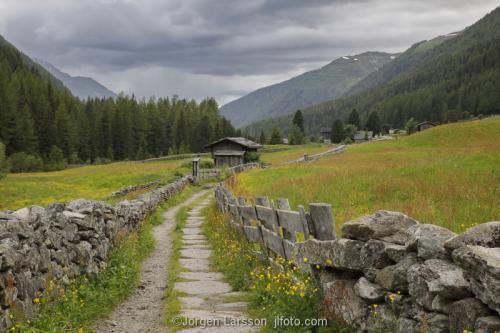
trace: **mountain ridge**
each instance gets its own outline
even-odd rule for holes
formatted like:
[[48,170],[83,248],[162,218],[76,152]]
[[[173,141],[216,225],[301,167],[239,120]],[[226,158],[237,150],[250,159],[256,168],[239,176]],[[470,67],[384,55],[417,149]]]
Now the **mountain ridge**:
[[304,108],[341,95],[357,82],[393,59],[397,55],[383,52],[372,51],[350,56],[340,57],[317,69],[306,72],[281,82],[266,87],[260,88],[221,107],[221,113],[237,126],[243,126],[256,120],[293,113],[298,109]]
[[94,98],[107,98],[109,97],[116,98],[118,95],[91,77],[81,76],[72,76],[62,71],[55,66],[48,62],[40,59],[34,58],[34,60],[50,73],[64,84],[73,94],[81,99]]

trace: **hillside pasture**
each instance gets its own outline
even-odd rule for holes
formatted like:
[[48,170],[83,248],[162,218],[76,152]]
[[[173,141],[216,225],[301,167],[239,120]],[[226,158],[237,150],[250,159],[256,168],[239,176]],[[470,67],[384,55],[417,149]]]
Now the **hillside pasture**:
[[[8,174],[6,178],[0,180],[0,210],[16,209],[30,205],[39,205],[44,206],[54,202],[68,201],[79,198],[102,200],[110,199],[111,192],[127,186],[149,182],[160,179],[166,181],[174,178],[176,172],[187,173],[188,169],[181,166],[186,160],[176,160],[174,161],[163,161],[142,163],[138,162],[120,162],[101,165],[95,165],[66,169],[61,171]],[[128,200],[141,192],[127,194]]]
[[258,169],[238,175],[234,188],[236,194],[251,197],[264,195],[273,198],[289,198],[292,207],[313,202],[326,202],[332,204],[335,219],[338,227],[346,221],[383,209],[403,212],[423,223],[437,224],[458,232],[476,224],[500,219],[500,116],[487,119],[444,125],[392,141],[350,145],[345,153],[308,163],[273,167],[268,169]]

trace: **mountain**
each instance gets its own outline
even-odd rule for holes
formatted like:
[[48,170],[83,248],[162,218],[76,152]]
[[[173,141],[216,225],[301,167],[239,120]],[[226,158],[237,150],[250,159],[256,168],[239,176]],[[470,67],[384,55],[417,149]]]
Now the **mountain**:
[[68,74],[61,71],[57,68],[51,64],[45,61],[38,59],[34,59],[56,78],[63,82],[64,85],[76,96],[82,99],[93,98],[104,98],[111,97],[115,98],[118,96],[113,92],[98,82],[91,78],[78,76],[73,77]]
[[[303,110],[304,124],[308,133],[317,136],[320,128],[332,123],[334,119],[347,120],[348,113],[355,108],[360,113],[362,120],[366,120],[371,112],[377,112],[382,123],[392,127],[401,128],[409,118],[414,118],[418,121],[428,120],[442,123],[451,122],[474,116],[500,113],[500,95],[497,90],[500,85],[500,6],[471,26],[460,32],[415,44],[391,62],[351,87],[346,96],[318,104]],[[254,123],[246,128],[252,135],[258,135],[263,130],[269,133],[274,126],[285,130],[291,125],[291,116],[271,119]]]
[[354,85],[369,74],[375,71],[396,57],[395,55],[381,52],[368,52],[353,56],[346,56],[339,58],[319,69],[307,72],[283,82],[259,89],[221,107],[222,114],[230,120],[237,127],[247,125],[258,120],[290,114],[300,109],[341,96]]

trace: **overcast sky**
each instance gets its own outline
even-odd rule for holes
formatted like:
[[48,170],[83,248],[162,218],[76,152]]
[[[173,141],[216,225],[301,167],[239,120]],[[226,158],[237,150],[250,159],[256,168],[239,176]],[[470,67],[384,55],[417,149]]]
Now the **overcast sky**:
[[91,76],[116,92],[134,93],[138,96],[164,96],[176,94],[182,97],[201,99],[212,95],[222,104],[263,86],[279,82],[308,70],[320,67],[340,56],[357,54],[366,51],[401,52],[415,42],[460,30],[473,23],[500,4],[498,0],[329,0],[55,0],[0,0],[0,33],[28,55],[48,61],[69,74]]

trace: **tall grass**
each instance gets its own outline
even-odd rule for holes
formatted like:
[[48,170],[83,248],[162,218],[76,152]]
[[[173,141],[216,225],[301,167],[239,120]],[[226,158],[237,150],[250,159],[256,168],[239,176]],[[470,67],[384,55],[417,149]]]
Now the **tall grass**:
[[272,198],[288,198],[293,206],[315,202],[326,202],[332,204],[334,215],[338,226],[347,221],[380,209],[401,211],[425,223],[437,224],[459,232],[471,226],[500,218],[500,116],[481,120],[441,126],[390,142],[376,142],[349,146],[345,153],[305,164],[284,166],[260,170],[253,170],[239,175],[234,189],[238,195],[255,196],[266,195]]

